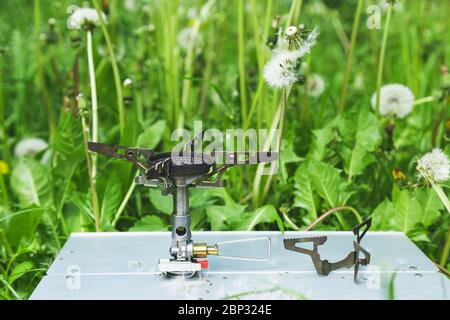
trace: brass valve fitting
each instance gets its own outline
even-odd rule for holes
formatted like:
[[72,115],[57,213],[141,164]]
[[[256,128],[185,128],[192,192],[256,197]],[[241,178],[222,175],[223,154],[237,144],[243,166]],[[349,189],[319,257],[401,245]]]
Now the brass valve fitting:
[[205,243],[194,243],[193,246],[193,256],[196,258],[205,258],[209,255],[218,255],[219,251],[217,245],[209,246]]

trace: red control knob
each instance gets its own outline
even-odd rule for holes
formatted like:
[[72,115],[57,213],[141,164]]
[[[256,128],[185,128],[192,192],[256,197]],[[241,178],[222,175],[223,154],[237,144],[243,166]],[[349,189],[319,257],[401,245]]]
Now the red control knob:
[[208,260],[199,260],[199,262],[201,266],[202,269],[207,269],[208,267]]

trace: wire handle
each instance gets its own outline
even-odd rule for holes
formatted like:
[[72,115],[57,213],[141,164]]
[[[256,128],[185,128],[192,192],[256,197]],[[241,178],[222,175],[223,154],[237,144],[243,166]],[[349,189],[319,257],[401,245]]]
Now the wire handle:
[[[268,262],[271,258],[271,241],[269,237],[253,237],[255,238],[240,239],[236,240],[224,241],[216,243],[216,244],[219,248],[219,253],[217,256],[218,258],[238,260],[253,261]],[[245,242],[253,242],[256,241],[266,241],[267,243],[267,253],[265,257],[263,258],[256,258],[246,257],[232,256],[220,255],[220,251],[221,253],[220,247],[224,245],[240,243]]]

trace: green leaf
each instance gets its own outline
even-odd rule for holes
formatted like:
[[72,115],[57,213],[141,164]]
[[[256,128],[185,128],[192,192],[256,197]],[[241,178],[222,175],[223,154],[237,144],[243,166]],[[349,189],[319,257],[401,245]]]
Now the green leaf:
[[411,197],[409,190],[401,190],[398,196],[394,203],[395,213],[392,220],[392,226],[397,230],[403,231],[406,234],[411,230],[415,228],[417,223],[421,222],[422,218],[422,209],[418,201],[413,197]]
[[339,205],[343,205],[351,195],[347,190],[348,184],[340,175],[341,171],[329,164],[315,160],[311,160],[309,163],[307,168],[311,183],[314,189],[320,197],[324,199],[328,208],[333,208]]
[[308,154],[308,158],[318,160],[323,160],[326,156],[329,149],[327,146],[333,139],[333,131],[336,123],[332,122],[320,129],[312,130],[313,138],[310,149]]
[[170,215],[172,214],[173,210],[173,196],[170,194],[166,196],[161,195],[161,190],[157,189],[150,188],[149,191],[149,195],[151,202],[155,208],[163,213]]
[[215,205],[207,207],[206,212],[207,218],[211,225],[212,230],[227,230],[232,229],[232,225],[240,221],[245,210],[245,206],[220,206]]
[[11,286],[17,279],[18,279],[24,275],[28,271],[32,269],[33,269],[34,265],[32,261],[24,261],[15,266],[8,278],[8,281]]
[[39,206],[50,207],[52,203],[52,187],[50,181],[49,172],[45,169],[41,163],[29,158],[22,158],[12,171],[11,176],[11,186],[14,193],[18,198],[20,203],[21,208],[29,207],[34,204]]
[[416,198],[420,205],[422,209],[422,213],[421,222],[425,227],[428,227],[439,217],[440,213],[439,211],[443,209],[444,207],[437,194],[430,188],[425,189],[420,189],[416,191]]
[[18,246],[22,239],[29,241],[36,237],[36,229],[42,216],[44,215],[44,209],[40,208],[35,205],[33,205],[28,208],[14,214],[9,221],[7,230],[6,231],[6,236],[8,240],[12,246]]
[[281,165],[281,174],[284,182],[288,179],[287,164],[291,163],[295,163],[301,161],[302,159],[295,152],[293,148],[293,143],[286,140],[283,140],[281,151],[280,159]]
[[271,205],[266,205],[259,208],[254,211],[255,212],[250,213],[246,213],[243,218],[243,221],[239,225],[237,229],[249,231],[254,230],[255,226],[261,223],[269,223],[276,222],[280,231],[284,232],[284,226],[282,220],[278,214],[275,208]]
[[162,138],[166,127],[166,121],[164,120],[160,120],[155,123],[149,127],[142,133],[139,136],[137,141],[137,145],[140,147],[148,148],[150,149],[154,149],[158,145]]
[[132,231],[164,231],[168,229],[167,227],[160,218],[154,215],[150,215],[144,217],[138,221],[137,221],[133,227],[128,230]]
[[112,229],[111,224],[119,206],[123,198],[122,191],[121,181],[116,173],[112,172],[109,178],[103,197],[100,214],[101,214],[101,222],[102,228]]
[[307,170],[307,165],[300,165],[296,171],[294,178],[294,207],[298,207],[306,209],[308,213],[308,217],[305,218],[310,222],[314,221],[317,217],[317,213],[316,202],[311,181],[310,176]]
[[395,213],[394,205],[393,204],[389,199],[386,199],[382,202],[381,202],[373,212],[372,217],[372,229],[375,230],[389,230],[391,226],[391,222],[390,222]]
[[84,144],[82,134],[81,122],[69,112],[62,110],[60,118],[58,128],[52,148],[53,150],[55,160],[59,166],[69,165],[76,159],[82,159]]
[[338,152],[342,157],[344,164],[344,170],[350,177],[354,177],[363,173],[363,172],[368,165],[375,160],[374,157],[370,156],[370,153],[377,149],[381,141],[381,136],[379,130],[377,117],[366,108],[361,107],[359,110],[351,112],[344,118],[338,122],[338,129],[343,141],[338,146]]

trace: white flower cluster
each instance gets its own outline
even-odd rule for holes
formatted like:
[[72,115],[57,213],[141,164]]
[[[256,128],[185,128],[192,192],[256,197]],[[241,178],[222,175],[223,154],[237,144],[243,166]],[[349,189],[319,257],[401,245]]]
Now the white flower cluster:
[[[70,6],[68,9],[68,13],[71,13],[67,21],[67,27],[70,29],[83,29],[81,28],[96,26],[100,24],[100,19],[96,9],[90,8],[80,8],[76,6]],[[104,22],[106,22],[106,15],[102,12],[101,14]]]
[[435,149],[430,152],[426,154],[418,160],[417,169],[421,177],[434,182],[442,182],[448,180],[450,175],[450,160],[442,150],[438,149]]
[[[409,88],[401,84],[389,84],[382,87],[380,91],[380,114],[383,116],[394,115],[399,118],[403,118],[411,112],[413,108],[414,98],[413,94]],[[371,99],[372,108],[376,111],[376,103],[377,95],[375,91]]]
[[306,81],[306,83],[308,90],[308,95],[312,97],[319,97],[323,92],[325,88],[325,82],[323,78],[318,74],[313,74],[309,75]]
[[[315,44],[319,33],[315,27],[305,40],[298,40],[298,46],[294,49],[289,49],[288,41],[284,38],[279,40],[277,48],[273,50],[272,57],[266,65],[264,69],[264,77],[268,85],[273,88],[285,88],[290,86],[298,80],[298,65],[302,57],[309,53],[311,49]],[[286,29],[285,36],[288,38],[294,38],[299,31],[297,27],[293,26]],[[281,31],[279,36],[281,39]]]
[[18,142],[14,149],[14,153],[16,157],[33,156],[38,153],[48,148],[48,144],[45,140],[38,138],[27,138]]

